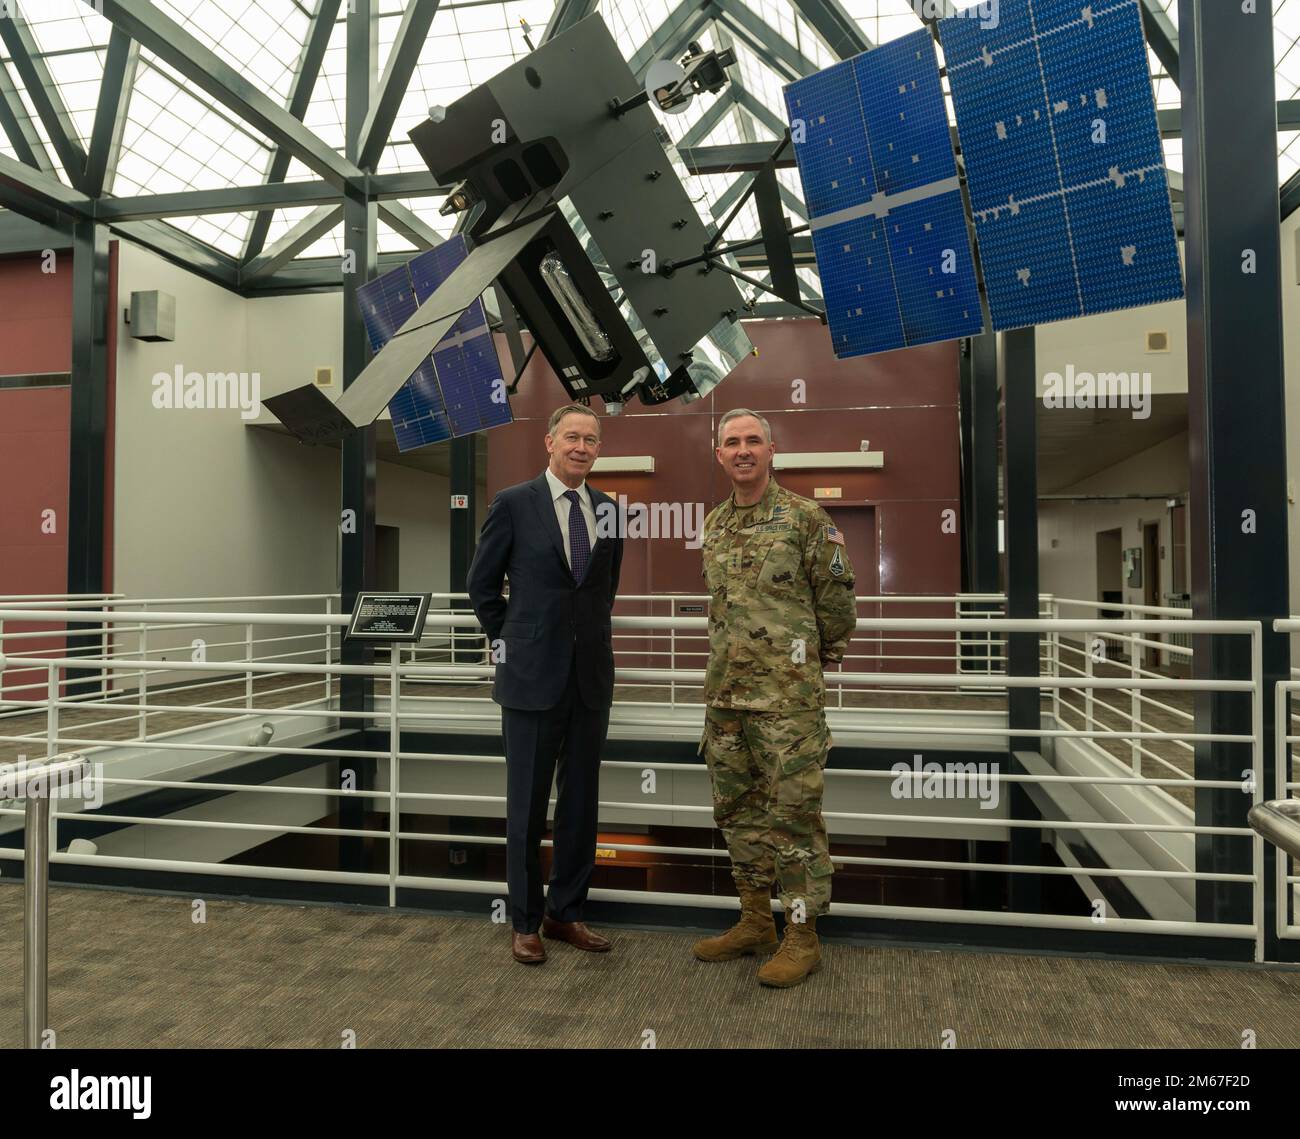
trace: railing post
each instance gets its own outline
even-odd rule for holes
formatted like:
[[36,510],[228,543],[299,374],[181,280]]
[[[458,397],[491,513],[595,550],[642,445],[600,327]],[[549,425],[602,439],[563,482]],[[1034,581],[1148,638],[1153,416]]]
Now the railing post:
[[[148,713],[145,706],[148,700],[148,683],[149,671],[147,667],[148,657],[148,626],[147,620],[141,623],[139,641],[139,655],[143,663],[138,680],[139,722],[139,733],[141,741],[147,740],[148,724]],[[146,607],[143,603],[141,607],[143,611]]]
[[59,686],[59,669],[57,664],[49,664],[47,668],[47,716],[46,735],[47,741],[46,758],[50,758],[57,754],[59,729],[59,710],[58,706]]
[[[675,675],[677,670],[675,624],[670,624],[670,707],[675,708],[676,701],[675,696],[676,692]],[[670,623],[674,620],[675,616],[674,610],[675,602],[671,597],[668,601]]]
[[[1135,686],[1130,692],[1130,712],[1133,731],[1141,731],[1141,703],[1140,690]],[[1139,679],[1141,670],[1138,663],[1140,658],[1141,648],[1136,642],[1145,638],[1134,634],[1132,649],[1130,656],[1130,678],[1135,681]],[[1130,740],[1130,763],[1134,775],[1141,775],[1142,757],[1140,740],[1133,736]]]
[[333,662],[333,624],[328,620],[333,614],[333,596],[327,596],[325,600],[326,609],[325,642],[325,658],[324,662],[327,667],[325,674],[325,690],[324,694],[326,711],[332,696],[333,673],[328,669]]
[[395,644],[390,647],[389,742],[389,907],[396,907],[396,882],[398,871],[399,843],[399,763],[400,733],[398,723],[398,712],[400,697],[400,646]]
[[[246,670],[245,683],[245,702],[246,710],[251,710],[253,706],[253,673],[251,669]],[[252,623],[248,623],[246,627],[245,644],[246,653],[245,662],[251,665],[254,642],[254,628]]]
[[[1058,629],[1053,629],[1049,638],[1051,675],[1056,682],[1060,680],[1060,633]],[[1052,690],[1052,701],[1053,715],[1058,728],[1061,720],[1061,708],[1060,704],[1061,690],[1058,683]],[[1049,603],[1049,610],[1052,621],[1060,620],[1059,603],[1054,597]]]
[[1094,660],[1091,635],[1085,632],[1084,637],[1084,652],[1085,678],[1084,699],[1084,720],[1083,731],[1091,731],[1094,723],[1093,690],[1090,681],[1094,674],[1093,664]]
[[[139,706],[139,714],[136,718],[140,728],[140,740],[148,740],[149,716],[145,706],[149,700],[148,669],[142,666],[135,680],[135,699]],[[135,655],[144,661],[149,660],[149,631],[148,622],[140,622],[139,635],[136,639]]]
[[23,957],[24,999],[24,1047],[31,1049],[40,1049],[43,1035],[48,1026],[48,873],[50,842],[50,797],[43,793],[33,794],[29,791],[25,807],[24,852],[24,934]]

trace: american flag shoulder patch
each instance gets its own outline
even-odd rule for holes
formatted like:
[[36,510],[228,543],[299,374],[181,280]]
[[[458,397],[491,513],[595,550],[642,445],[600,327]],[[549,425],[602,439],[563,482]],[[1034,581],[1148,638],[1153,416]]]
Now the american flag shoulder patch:
[[831,542],[842,546],[845,544],[843,535],[834,525],[828,525],[825,527],[826,539]]

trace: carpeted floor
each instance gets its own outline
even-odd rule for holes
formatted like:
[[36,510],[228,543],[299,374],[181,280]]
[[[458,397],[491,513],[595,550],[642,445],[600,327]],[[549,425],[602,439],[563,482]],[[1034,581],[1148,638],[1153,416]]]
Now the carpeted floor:
[[[957,1047],[1156,1048],[1239,1047],[1243,1030],[1254,1030],[1259,1047],[1300,1047],[1300,972],[831,944],[822,971],[800,988],[776,992],[756,985],[754,959],[709,966],[692,960],[689,933],[612,929],[614,952],[596,956],[553,944],[546,964],[527,968],[509,959],[507,929],[476,918],[214,901],[207,903],[206,924],[191,921],[191,899],[56,887],[50,893],[50,1012],[59,1047],[339,1047],[350,1030],[358,1047],[642,1047],[651,1032],[656,1047],[939,1047],[950,1028]],[[0,1047],[21,1044],[21,888],[0,886]]]

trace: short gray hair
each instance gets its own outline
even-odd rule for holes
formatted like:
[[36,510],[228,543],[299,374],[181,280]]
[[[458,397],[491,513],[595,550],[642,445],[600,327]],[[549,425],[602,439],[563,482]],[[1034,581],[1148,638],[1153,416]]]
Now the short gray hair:
[[748,408],[736,408],[725,413],[720,420],[718,430],[718,440],[720,446],[723,435],[723,431],[727,423],[733,420],[744,417],[751,417],[758,421],[762,427],[768,444],[772,442],[772,435],[769,423],[764,416]]
[[546,434],[554,435],[557,426],[564,416],[571,414],[579,414],[593,417],[597,422],[597,434],[600,430],[599,416],[590,407],[575,403],[571,403],[558,408],[551,414]]

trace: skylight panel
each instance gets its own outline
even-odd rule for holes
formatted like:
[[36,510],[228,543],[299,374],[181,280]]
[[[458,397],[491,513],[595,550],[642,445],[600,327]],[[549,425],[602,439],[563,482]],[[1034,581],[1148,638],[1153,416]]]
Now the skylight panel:
[[229,63],[235,66],[264,92],[282,105],[287,105],[294,77],[310,23],[308,18],[293,0],[153,0],[159,10]]
[[601,0],[599,10],[624,56],[629,61],[651,40],[655,32],[672,17],[677,8],[667,0]]
[[111,24],[90,5],[80,0],[40,0],[36,3],[29,1],[21,6],[21,16],[31,28],[41,54],[74,51],[106,46],[111,35]]
[[253,216],[250,212],[235,214],[212,214],[182,218],[168,218],[168,223],[213,247],[231,256],[241,256]]
[[271,151],[270,143],[229,114],[198,97],[149,53],[142,52],[123,136],[123,150],[119,163],[120,174],[147,194],[254,184],[264,181]]
[[428,169],[409,140],[409,131],[427,117],[431,106],[446,106],[529,53],[519,22],[522,17],[530,23],[534,43],[538,42],[554,9],[553,0],[513,0],[509,3],[442,8],[435,18],[397,112],[387,145],[377,168],[381,172],[422,172]]

